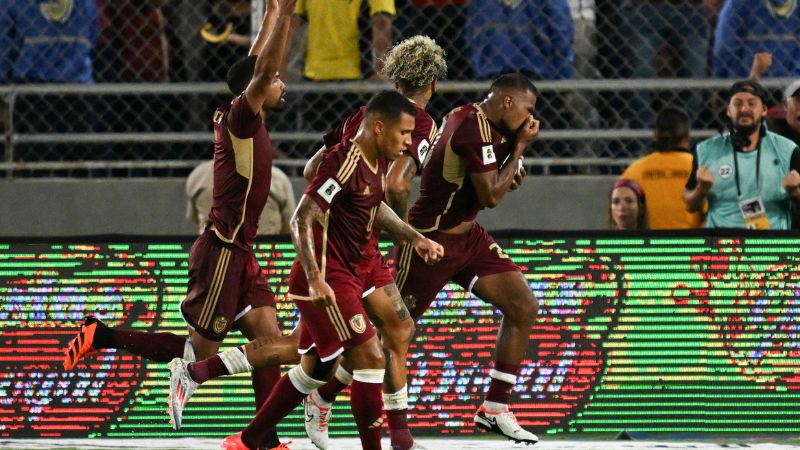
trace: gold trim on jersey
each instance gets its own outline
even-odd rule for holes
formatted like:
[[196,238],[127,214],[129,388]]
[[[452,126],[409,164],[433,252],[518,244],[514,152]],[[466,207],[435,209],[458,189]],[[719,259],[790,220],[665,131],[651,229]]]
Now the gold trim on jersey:
[[243,202],[241,219],[234,229],[230,238],[223,236],[219,230],[215,230],[215,234],[223,241],[227,243],[233,243],[238,232],[245,220],[247,209],[247,201],[252,186],[253,162],[253,153],[254,142],[253,138],[241,139],[237,137],[228,128],[228,132],[234,152],[236,171],[238,173],[247,179],[248,183]]
[[291,300],[307,301],[311,301],[311,297],[309,296],[304,296],[288,293],[287,292],[287,297]]
[[413,255],[413,246],[407,243],[402,249],[398,258],[397,264],[398,270],[396,278],[396,285],[401,292],[405,282],[407,278],[410,267],[410,262]]
[[481,137],[484,143],[492,143],[492,131],[491,126],[488,119],[486,115],[477,102],[474,106],[477,112],[476,117]]
[[224,282],[231,255],[231,251],[227,248],[223,248],[220,253],[210,287],[209,292],[205,300],[203,308],[198,320],[198,326],[204,328],[208,327],[219,298]]
[[337,173],[336,178],[340,185],[344,185],[346,181],[354,172],[356,167],[361,153],[357,146],[353,143],[347,153],[345,160],[340,167],[339,171]]

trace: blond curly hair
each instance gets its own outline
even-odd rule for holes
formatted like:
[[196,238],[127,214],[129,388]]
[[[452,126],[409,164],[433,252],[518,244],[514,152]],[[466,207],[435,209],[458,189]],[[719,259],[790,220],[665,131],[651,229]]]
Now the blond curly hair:
[[384,59],[382,72],[386,77],[396,81],[401,80],[413,88],[418,88],[426,86],[435,80],[443,78],[447,72],[447,65],[445,59],[445,52],[434,40],[427,36],[417,35],[399,42],[388,51]]

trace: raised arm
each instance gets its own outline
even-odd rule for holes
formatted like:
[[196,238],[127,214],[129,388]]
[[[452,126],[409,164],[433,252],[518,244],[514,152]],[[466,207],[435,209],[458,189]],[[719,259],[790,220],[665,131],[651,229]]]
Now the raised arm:
[[[253,77],[245,92],[245,96],[253,113],[259,113],[268,94],[268,88],[278,76],[278,71],[285,54],[286,44],[291,26],[291,20],[297,0],[271,0],[262,25],[269,25],[272,20],[270,14],[276,14],[272,31],[266,31],[262,28],[253,45],[251,52],[263,46],[257,57]],[[258,44],[267,35],[266,44]],[[278,7],[271,7],[274,2]]]
[[528,119],[518,130],[513,149],[508,161],[499,170],[469,174],[481,206],[492,208],[498,205],[506,193],[516,187],[521,181],[521,176],[517,179],[517,175],[525,175],[518,163],[526,147],[538,136],[540,123],[530,115]]
[[381,202],[376,218],[376,222],[380,228],[388,233],[398,245],[403,245],[410,242],[414,247],[416,251],[423,259],[426,263],[431,264],[439,261],[443,255],[443,248],[438,243],[426,238],[409,225],[400,219],[385,202]]
[[279,11],[279,7],[278,0],[265,0],[266,11],[260,28],[255,40],[252,43],[249,53],[252,56],[258,56],[264,48],[270,33],[275,28]]
[[386,53],[392,42],[392,21],[393,17],[387,13],[382,12],[372,15],[371,19],[372,35],[372,46],[374,63],[373,65],[374,69],[372,79],[381,79],[383,71],[383,63]]
[[317,203],[305,194],[301,199],[295,212],[290,221],[290,234],[299,259],[307,279],[309,288],[309,296],[314,303],[321,306],[327,306],[335,303],[335,294],[321,275],[319,267],[316,262],[312,226],[315,221],[322,223],[325,219],[325,214]]

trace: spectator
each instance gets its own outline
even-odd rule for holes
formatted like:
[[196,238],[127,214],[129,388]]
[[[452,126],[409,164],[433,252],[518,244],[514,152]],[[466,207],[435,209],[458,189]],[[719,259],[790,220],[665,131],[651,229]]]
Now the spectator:
[[[287,175],[278,168],[273,166],[269,194],[266,204],[259,218],[257,231],[259,235],[283,234],[289,232],[289,221],[295,209],[296,204],[291,183]],[[197,225],[199,233],[203,233],[210,221],[208,216],[211,210],[213,183],[213,161],[210,160],[202,163],[193,170],[187,178],[185,190],[187,197],[187,217]]]
[[[702,4],[705,0],[625,0],[619,3],[619,29],[628,47],[621,50],[626,54],[625,62],[631,78],[653,78],[664,75],[671,77],[702,78],[706,76],[706,62],[709,45],[710,29],[707,13]],[[632,128],[644,128],[653,123],[652,95],[644,91],[638,91],[628,102],[625,118]],[[685,102],[681,107],[695,115],[702,107],[702,97],[697,90],[679,95]],[[669,63],[659,65],[657,61],[664,61],[658,56],[666,56]]]
[[800,15],[795,2],[783,2],[785,6],[776,6],[769,0],[727,0],[721,9],[716,29],[712,59],[713,76],[723,78],[742,78],[748,76],[749,63],[757,52],[768,52],[772,54],[773,63],[767,74],[773,77],[787,77],[796,76],[800,71]]
[[657,116],[653,133],[654,137],[653,153],[636,161],[624,171],[621,178],[634,181],[642,188],[648,201],[647,218],[650,229],[684,229],[701,228],[704,218],[702,212],[688,213],[682,201],[682,192],[691,171],[692,157],[688,148],[690,140],[690,124],[688,115],[682,110],[674,107],[666,107]]
[[697,145],[692,165],[692,171],[683,194],[688,212],[699,212],[704,202],[708,200],[707,228],[789,229],[800,204],[800,151],[795,143],[766,129],[762,122],[766,111],[765,101],[768,95],[757,82],[749,80],[735,82],[729,90],[729,100],[726,112],[729,119],[730,133],[707,139]]
[[620,179],[614,183],[611,191],[609,201],[609,225],[611,230],[641,230],[648,229],[646,199],[643,189],[634,180]]
[[[362,78],[360,43],[361,33],[357,24],[361,12],[362,0],[299,0],[296,11],[296,17],[305,19],[308,23],[304,73],[305,78],[316,81],[337,80],[354,80]],[[392,20],[395,13],[395,0],[368,0],[372,29],[372,51],[373,59],[370,79],[380,79],[382,60],[392,40]],[[294,21],[293,27],[300,27],[299,18]]]
[[96,78],[107,82],[163,82],[169,80],[169,50],[166,33],[166,22],[163,10],[166,0],[99,0],[100,20],[100,35],[97,52],[100,57],[96,61]]
[[[769,130],[781,135],[793,141],[800,147],[800,80],[796,80],[783,90],[783,104],[769,108],[767,112],[766,121]],[[767,52],[755,53],[749,79],[758,81],[763,73],[772,65],[772,55]]]
[[15,83],[34,82],[93,83],[91,54],[95,46],[98,30],[98,16],[96,0],[75,0],[62,5],[63,2],[43,2],[39,0],[15,0],[8,2],[4,2],[3,11],[0,15],[0,82],[4,84],[10,81]]
[[566,0],[543,0],[535,1],[507,0],[470,1],[466,8],[467,16],[465,38],[473,74],[477,79],[490,79],[507,72],[521,72],[535,79],[567,79],[572,77],[573,52],[572,47],[573,31],[569,6]]
[[[0,84],[15,83],[73,83],[88,84],[94,82],[92,52],[95,47],[98,33],[98,14],[96,0],[75,0],[67,2],[32,0],[4,1],[0,10]],[[60,94],[52,95],[31,93],[17,98],[12,116],[7,114],[14,125],[14,132],[22,134],[84,132],[93,130],[96,123],[96,107],[87,97]],[[44,145],[30,144],[18,147],[15,155],[21,160],[39,160],[43,158],[72,159],[85,150],[74,145],[49,143]]]
[[600,78],[601,76],[594,63],[594,58],[597,52],[597,48],[595,40],[596,36],[596,7],[595,0],[569,0],[569,4],[571,13],[574,33],[573,46],[573,50],[575,57],[574,66],[576,74],[576,78]]

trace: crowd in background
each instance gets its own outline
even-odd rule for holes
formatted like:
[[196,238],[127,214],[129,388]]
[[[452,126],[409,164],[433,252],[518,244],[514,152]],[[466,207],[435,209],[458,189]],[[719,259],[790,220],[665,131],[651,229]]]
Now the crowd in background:
[[[639,78],[724,78],[797,77],[800,73],[800,13],[795,2],[769,0],[376,0],[300,0],[293,25],[297,33],[281,76],[290,81],[380,80],[381,59],[391,43],[415,34],[426,34],[437,40],[447,52],[449,80],[489,80],[504,72],[519,71],[536,80]],[[0,13],[0,84],[219,81],[250,44],[250,0],[203,2],[152,0],[16,0]],[[652,189],[641,168],[644,164],[677,164],[671,171],[685,181],[694,170],[689,129],[711,124],[723,128],[730,123],[726,93],[709,93],[696,89],[666,93],[643,91],[558,92],[539,104],[537,114],[546,129],[654,128],[654,152],[625,171],[610,195],[609,221],[613,228],[695,227],[704,222],[708,206],[665,226],[655,213],[665,191]],[[26,119],[15,124],[19,132],[135,131],[139,125],[150,132],[161,130],[138,111],[168,106],[174,100],[167,96],[149,99],[136,97],[116,99],[104,107],[122,111],[116,122],[97,121],[91,98],[53,99],[55,113],[42,113],[38,104],[20,101],[15,112]],[[305,130],[325,130],[340,118],[320,114],[320,105],[345,114],[359,100],[351,96],[307,93],[295,104],[297,123]],[[798,142],[797,91],[763,93],[767,128]],[[553,156],[580,156],[617,155],[612,142],[602,151],[586,141],[544,143]],[[430,106],[436,119],[450,106],[446,95]],[[165,130],[182,123],[180,110],[162,125]],[[95,158],[112,160],[119,149],[110,146]],[[641,141],[625,151],[639,155],[649,149]],[[664,142],[665,126],[672,133],[678,125],[683,134]],[[684,207],[682,197],[671,196],[667,202],[677,209]],[[62,112],[73,110],[83,113],[80,123]],[[632,215],[623,205],[639,208]],[[288,151],[289,155],[302,157],[304,152]],[[647,220],[621,223],[641,216]]]

